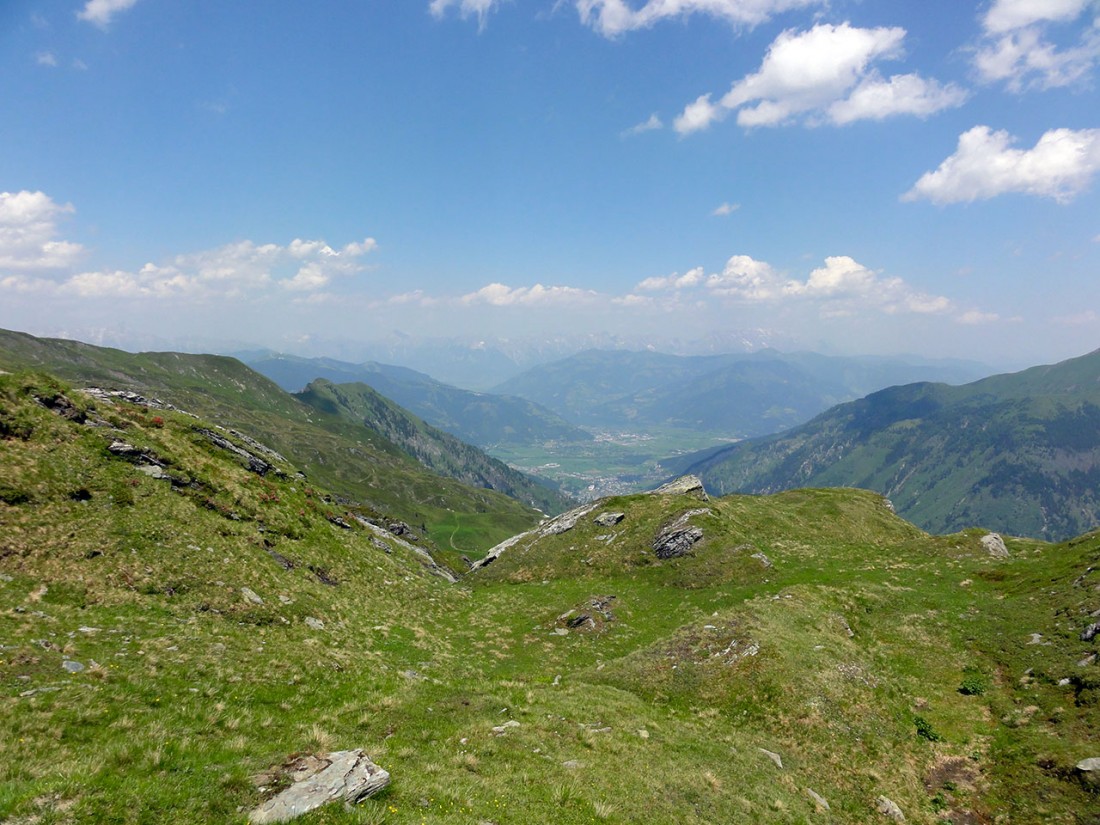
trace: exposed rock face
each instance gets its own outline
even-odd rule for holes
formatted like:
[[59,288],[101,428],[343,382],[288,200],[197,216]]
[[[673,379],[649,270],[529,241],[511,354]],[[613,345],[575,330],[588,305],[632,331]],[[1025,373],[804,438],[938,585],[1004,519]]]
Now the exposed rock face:
[[402,521],[394,521],[388,525],[389,532],[395,536],[404,537],[410,541],[419,541],[419,538],[408,524]]
[[306,757],[299,759],[302,768],[294,772],[295,784],[255,809],[249,814],[249,822],[258,824],[288,821],[333,800],[343,800],[349,804],[357,803],[385,788],[391,782],[389,773],[377,765],[359,749],[331,753],[318,757]]
[[1091,624],[1083,630],[1079,637],[1081,641],[1091,641],[1100,631],[1100,622],[1096,622]]
[[904,814],[896,803],[884,796],[879,796],[876,801],[876,809],[879,813],[888,818],[897,822],[902,822],[906,821]]
[[668,559],[684,555],[689,552],[694,545],[705,536],[702,529],[688,523],[693,516],[710,513],[708,508],[687,511],[661,530],[652,542],[652,547],[659,559]]
[[489,550],[483,558],[475,562],[471,567],[472,572],[487,566],[496,560],[502,553],[528,537],[533,536],[559,535],[572,529],[580,519],[592,512],[598,506],[598,502],[584,505],[557,516],[534,529],[511,537],[503,541]]
[[625,514],[621,512],[609,512],[602,513],[595,518],[594,523],[600,526],[609,527],[616,525],[625,519]]
[[990,555],[995,558],[1009,558],[1009,553],[1001,536],[996,533],[988,533],[980,539],[983,546]]
[[388,553],[392,553],[392,543],[414,554],[431,573],[452,583],[456,582],[457,578],[447,569],[439,565],[427,551],[393,534],[387,530],[374,524],[365,518],[353,513],[352,517],[362,526],[371,532],[372,544]]
[[763,748],[759,748],[759,751],[771,760],[779,769],[783,768],[781,756],[777,753]]
[[1079,762],[1075,765],[1084,786],[1091,789],[1100,789],[1100,757],[1090,757]]
[[686,475],[665,484],[653,491],[653,495],[692,495],[703,501],[710,501],[699,476],[692,475]]
[[236,445],[223,436],[211,430],[201,427],[196,427],[195,431],[204,437],[214,445],[231,453],[245,460],[248,470],[262,476],[275,469],[273,465]]

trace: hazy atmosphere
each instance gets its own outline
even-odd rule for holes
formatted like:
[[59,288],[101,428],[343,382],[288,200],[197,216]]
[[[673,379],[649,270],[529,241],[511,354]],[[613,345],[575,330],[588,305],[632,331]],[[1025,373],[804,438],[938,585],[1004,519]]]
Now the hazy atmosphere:
[[0,326],[133,348],[227,349],[256,345],[305,354],[356,355],[356,346],[393,335],[545,338],[609,333],[635,345],[711,340],[843,353],[914,353],[1019,365],[1054,361],[1094,349],[1100,339],[1100,115],[1100,9],[1090,0],[867,2],[848,0],[449,0],[245,4],[186,0],[14,0],[0,6]]

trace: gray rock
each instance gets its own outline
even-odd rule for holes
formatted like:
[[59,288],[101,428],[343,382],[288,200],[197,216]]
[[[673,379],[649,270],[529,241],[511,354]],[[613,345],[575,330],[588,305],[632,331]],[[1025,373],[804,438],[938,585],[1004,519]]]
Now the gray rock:
[[1077,770],[1084,772],[1095,772],[1100,773],[1100,757],[1091,757],[1078,762],[1076,765]]
[[312,617],[307,617],[303,620],[305,624],[312,629],[320,631],[324,629],[324,623],[319,619]]
[[70,660],[66,660],[62,663],[62,667],[68,672],[73,673],[78,673],[85,670],[85,666],[81,662]]
[[764,568],[769,569],[773,568],[774,565],[767,555],[762,552],[752,553],[750,557],[758,560]]
[[603,512],[593,520],[597,525],[605,527],[610,527],[619,523],[625,518],[625,514],[621,512]]
[[810,788],[805,788],[806,793],[819,809],[826,811],[830,810],[829,803],[820,795]]
[[1009,553],[1001,536],[996,533],[988,533],[981,538],[981,543],[991,557],[1003,559],[1009,557]]
[[505,734],[509,729],[520,727],[520,722],[513,720],[509,720],[501,725],[491,728],[494,735],[500,736]]
[[320,759],[316,771],[305,777],[300,778],[293,785],[255,809],[249,814],[249,822],[258,824],[288,821],[331,801],[342,800],[349,804],[357,803],[387,787],[390,781],[389,773],[377,765],[359,749],[329,753]]
[[241,587],[241,595],[249,602],[256,605],[263,605],[264,603],[263,599],[254,591],[247,587]]
[[1086,627],[1080,635],[1080,641],[1091,641],[1100,631],[1100,622],[1096,622]]
[[705,536],[702,529],[689,523],[690,518],[699,515],[710,513],[708,508],[687,511],[661,530],[653,541],[651,546],[659,559],[667,559],[685,555],[689,550]]
[[876,809],[879,813],[888,818],[898,822],[902,822],[906,821],[904,814],[896,803],[884,796],[880,795],[876,801]]
[[653,495],[692,495],[703,501],[710,501],[700,478],[694,475],[686,475],[665,484],[653,491]]
[[781,757],[779,754],[763,748],[758,748],[759,751],[770,759],[779,769],[783,769],[783,765]]

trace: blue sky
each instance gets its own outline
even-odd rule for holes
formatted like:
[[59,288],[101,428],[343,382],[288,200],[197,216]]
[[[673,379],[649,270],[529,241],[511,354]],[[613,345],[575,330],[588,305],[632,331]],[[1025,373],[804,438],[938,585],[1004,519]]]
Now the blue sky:
[[302,352],[390,335],[519,338],[609,332],[637,341],[689,340],[750,330],[783,347],[847,353],[915,353],[1027,365],[1081,354],[1100,346],[1100,7],[1096,0],[898,0],[423,0],[230,3],[212,0],[7,0],[0,16],[0,326],[135,346],[259,345]]

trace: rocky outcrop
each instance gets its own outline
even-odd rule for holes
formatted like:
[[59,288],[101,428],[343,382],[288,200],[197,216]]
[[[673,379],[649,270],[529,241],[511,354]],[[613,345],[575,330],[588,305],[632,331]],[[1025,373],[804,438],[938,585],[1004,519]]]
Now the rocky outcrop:
[[595,502],[578,507],[544,522],[534,529],[511,537],[501,542],[489,550],[483,558],[473,563],[469,572],[473,572],[489,565],[499,558],[502,553],[527,538],[561,534],[573,529],[579,520],[596,509],[600,502]]
[[295,783],[252,811],[248,821],[255,824],[285,822],[317,808],[331,801],[342,800],[347,804],[355,804],[387,787],[390,781],[389,773],[377,765],[359,749],[314,756],[300,757],[286,769]]
[[372,533],[371,540],[372,545],[388,553],[392,553],[391,543],[413,553],[419,560],[431,573],[452,583],[456,582],[457,578],[448,570],[438,564],[429,552],[377,525],[365,518],[356,514],[350,514],[358,523]]
[[594,519],[594,523],[603,527],[609,527],[614,526],[621,522],[625,518],[625,514],[621,512],[614,512],[608,511],[600,514]]
[[876,810],[881,814],[887,818],[897,822],[905,822],[906,818],[898,805],[890,799],[884,796],[879,796],[876,801]]
[[708,508],[690,510],[682,514],[676,519],[661,530],[654,539],[651,545],[658,558],[663,560],[682,556],[689,552],[696,543],[703,539],[704,534],[702,529],[689,523],[690,519],[695,516],[712,513]]
[[273,465],[250,452],[238,446],[223,436],[209,429],[202,427],[195,427],[195,432],[203,436],[212,444],[237,456],[245,461],[248,470],[262,476],[275,469]]
[[984,548],[991,557],[1001,559],[1009,558],[1009,553],[1003,540],[999,534],[991,532],[981,537],[981,543]]
[[691,495],[702,501],[709,501],[709,497],[705,491],[703,483],[699,477],[694,475],[686,475],[665,484],[651,492],[652,495]]

